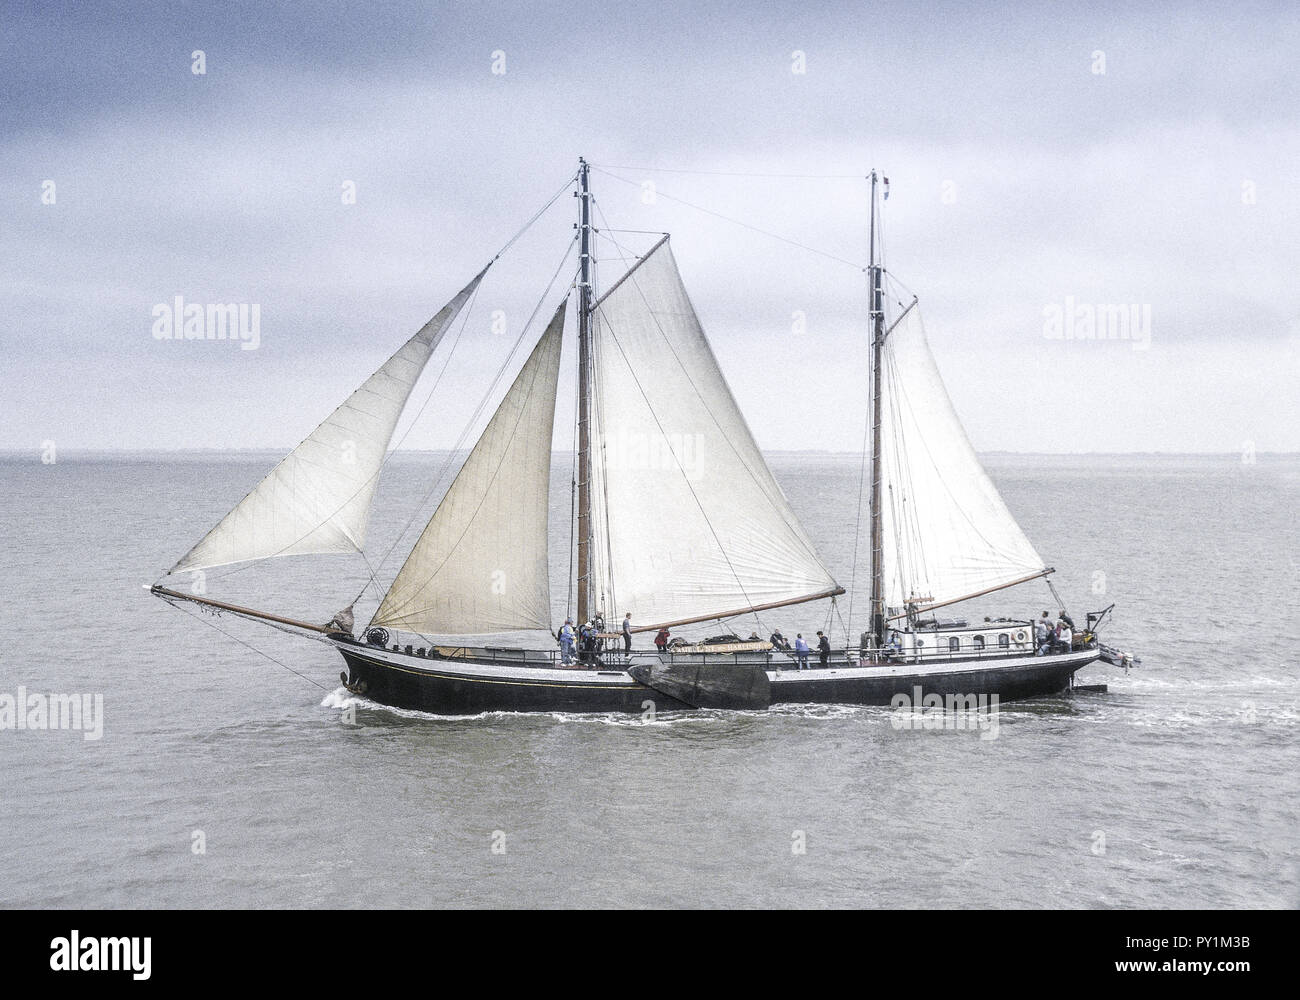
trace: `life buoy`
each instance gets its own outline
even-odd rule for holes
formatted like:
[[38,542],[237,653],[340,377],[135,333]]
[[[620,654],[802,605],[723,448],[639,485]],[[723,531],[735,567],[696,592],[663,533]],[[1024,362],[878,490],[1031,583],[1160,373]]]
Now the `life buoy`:
[[1021,629],[1014,634],[1014,639],[1017,644],[1024,644],[1027,639],[1027,634],[1025,630]]

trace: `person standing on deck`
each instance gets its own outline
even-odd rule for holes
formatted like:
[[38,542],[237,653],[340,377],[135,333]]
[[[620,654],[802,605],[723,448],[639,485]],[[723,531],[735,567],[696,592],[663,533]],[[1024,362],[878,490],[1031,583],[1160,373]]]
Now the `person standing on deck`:
[[574,631],[571,617],[565,621],[559,632],[559,642],[561,653],[562,665],[570,667],[573,663],[574,639]]
[[1040,656],[1044,655],[1049,651],[1052,632],[1047,623],[1044,619],[1041,618],[1034,623],[1034,638],[1036,651],[1035,655]]
[[829,660],[831,652],[831,647],[829,639],[820,629],[817,633],[819,640],[818,645],[820,664],[821,669],[829,667]]
[[632,636],[630,616],[630,612],[626,612],[622,624],[622,633],[624,644],[624,652],[630,652],[632,645]]
[[662,627],[655,636],[654,643],[657,649],[661,654],[666,653],[670,634],[667,627]]
[[794,648],[799,670],[809,669],[808,659],[810,650],[808,643],[804,639],[801,633],[798,633],[795,641]]

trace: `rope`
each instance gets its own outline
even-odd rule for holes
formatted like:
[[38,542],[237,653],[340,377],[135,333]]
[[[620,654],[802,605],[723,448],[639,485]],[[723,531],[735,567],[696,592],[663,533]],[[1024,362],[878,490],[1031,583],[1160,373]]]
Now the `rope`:
[[[453,544],[441,563],[419,585],[416,592],[420,591],[437,575],[450,559],[461,540],[465,537],[486,500],[488,491],[495,482],[506,457],[507,453],[503,452],[499,459],[490,479],[488,485],[455,544]],[[531,328],[555,281],[568,258],[569,252],[573,245],[571,241],[562,259],[559,267],[545,289],[524,329],[525,332]],[[526,411],[527,402],[531,400],[533,391],[540,373],[535,369],[532,374],[532,379],[525,394],[524,403],[521,407],[514,426],[516,430]],[[395,613],[399,613],[410,606],[411,598],[401,606],[393,609]],[[421,633],[415,632],[432,641],[432,638]],[[421,613],[428,608],[421,608],[415,613]],[[408,613],[402,617],[409,617]]]
[[[495,374],[486,391],[464,425],[453,447],[448,453],[430,485],[403,527],[378,563],[380,569],[400,543],[442,481],[451,464],[462,447],[508,368],[511,360],[525,338],[546,298],[562,270],[576,241],[576,236],[568,245],[555,272],[525,325]],[[377,576],[377,569],[362,590],[362,596],[366,588],[374,584]]]
[[863,174],[813,174],[791,173],[763,173],[699,170],[638,166],[614,165],[605,165],[606,169],[617,170],[634,170],[650,172],[755,178],[814,179],[844,179],[863,180]]
[[[861,264],[795,241],[772,232],[692,203],[657,190],[656,197],[662,197],[698,211],[787,244],[851,267],[859,271],[864,270]],[[599,172],[623,183],[636,187],[636,182],[593,166]]]
[[[215,629],[234,641],[328,693],[334,690],[320,684],[310,677],[298,671],[222,628],[207,616],[189,608],[188,604],[180,605],[175,600],[164,597],[167,602],[175,607],[179,607],[194,618]],[[266,622],[284,631],[290,631],[276,623]],[[304,635],[300,632],[293,632],[289,634]],[[307,638],[315,638],[311,636],[303,636]],[[322,639],[317,641],[327,641]]]

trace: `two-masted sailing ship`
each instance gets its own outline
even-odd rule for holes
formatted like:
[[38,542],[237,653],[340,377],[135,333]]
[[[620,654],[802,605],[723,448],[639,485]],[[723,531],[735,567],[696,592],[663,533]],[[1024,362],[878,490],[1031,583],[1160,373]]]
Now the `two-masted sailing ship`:
[[[803,657],[775,636],[650,646],[646,635],[749,616],[843,595],[765,461],[723,376],[680,276],[668,235],[635,258],[612,286],[594,288],[591,168],[582,160],[576,175],[578,264],[573,281],[365,626],[354,635],[353,604],[323,625],[163,586],[169,576],[247,561],[363,550],[370,509],[400,415],[421,373],[489,269],[485,268],[331,414],[151,588],[169,602],[187,601],[309,634],[338,648],[347,666],[340,678],[349,691],[379,703],[447,715],[501,711],[628,711],[765,707],[779,703],[889,704],[899,693],[1013,699],[1061,693],[1102,650],[1092,629],[1077,630],[1066,642],[1041,642],[1032,617],[988,619],[976,624],[940,617],[939,610],[1051,574],[987,477],[956,416],[926,341],[916,301],[887,310],[879,243],[877,173],[871,173],[869,367],[861,386],[870,414],[869,453],[858,506],[869,508],[869,616],[859,637],[850,621],[830,654]],[[577,625],[609,623],[591,655],[569,658],[556,642],[548,559],[552,442],[567,310],[576,311],[578,398],[570,548]],[[640,641],[627,645],[615,629],[631,609]],[[514,645],[482,641],[503,633],[537,637]]]

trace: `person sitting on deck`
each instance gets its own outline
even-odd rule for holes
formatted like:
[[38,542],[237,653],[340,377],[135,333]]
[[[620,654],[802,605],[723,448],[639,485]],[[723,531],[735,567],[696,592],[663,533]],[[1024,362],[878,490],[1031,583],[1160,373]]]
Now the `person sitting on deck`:
[[784,636],[778,628],[771,636],[769,640],[774,650],[783,651],[789,651],[791,647],[789,642]]
[[809,669],[809,656],[810,648],[807,642],[803,638],[801,633],[797,633],[794,649],[799,670]]
[[660,628],[655,637],[654,643],[659,653],[666,653],[670,634],[667,627]]
[[1057,622],[1056,631],[1056,648],[1061,652],[1068,652],[1072,651],[1073,636],[1073,630],[1070,624],[1063,618]]
[[829,662],[831,651],[831,647],[829,639],[820,629],[817,633],[819,639],[818,648],[819,652],[820,668],[826,668],[829,666]]

